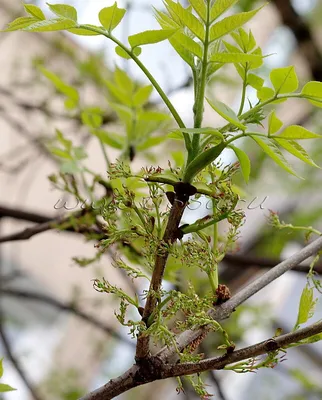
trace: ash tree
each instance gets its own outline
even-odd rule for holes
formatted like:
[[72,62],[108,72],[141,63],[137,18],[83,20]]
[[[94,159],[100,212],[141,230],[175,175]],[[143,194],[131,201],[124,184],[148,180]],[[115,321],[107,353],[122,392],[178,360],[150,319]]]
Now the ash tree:
[[[258,71],[266,58],[252,33],[244,27],[261,9],[225,15],[238,2],[234,0],[189,0],[188,7],[171,0],[164,0],[165,11],[153,10],[161,29],[140,32],[128,37],[128,43],[123,43],[113,33],[127,11],[116,4],[99,11],[100,25],[79,24],[75,7],[63,4],[47,4],[54,17],[48,19],[38,6],[25,4],[26,15],[11,22],[5,31],[47,32],[63,30],[78,35],[101,35],[114,44],[116,55],[135,64],[144,74],[150,83],[146,85],[139,84],[117,66],[112,77],[106,84],[110,95],[109,105],[122,124],[122,131],[115,133],[103,128],[104,107],[88,107],[84,105],[77,89],[43,66],[40,70],[65,97],[65,108],[80,113],[83,124],[99,143],[106,163],[106,175],[101,175],[91,169],[85,149],[76,145],[59,130],[47,149],[60,161],[60,170],[49,178],[56,188],[84,202],[85,209],[60,219],[47,228],[73,229],[95,242],[96,254],[93,259],[74,258],[79,265],[86,266],[98,261],[108,251],[113,252],[113,264],[135,281],[148,282],[148,289],[133,295],[109,282],[106,277],[97,277],[93,284],[94,290],[119,298],[119,308],[115,313],[118,323],[127,327],[137,347],[133,366],[118,377],[84,396],[82,400],[111,399],[139,385],[172,377],[178,378],[178,393],[183,389],[182,379],[187,379],[201,398],[210,397],[202,380],[201,372],[222,369],[245,373],[274,366],[282,360],[289,348],[319,341],[322,337],[322,321],[304,326],[313,315],[317,292],[322,288],[314,272],[322,246],[322,238],[317,238],[297,253],[275,266],[231,297],[229,288],[221,280],[219,265],[229,251],[235,248],[240,228],[244,222],[244,214],[239,207],[239,189],[234,183],[234,175],[240,171],[246,183],[250,180],[251,165],[246,146],[255,145],[283,170],[301,179],[286,159],[285,154],[295,157],[313,168],[318,167],[299,142],[306,140],[319,140],[321,136],[299,125],[284,126],[276,111],[276,106],[291,99],[303,99],[318,108],[322,108],[322,82],[310,81],[300,88],[296,70],[292,65],[270,71],[270,82],[265,83]],[[275,336],[245,348],[236,348],[230,331],[222,326],[222,320],[233,318],[234,312],[248,299],[310,256],[314,256],[299,303],[298,315],[294,315],[294,329],[289,333],[276,332]],[[193,126],[186,126],[177,110],[140,57],[144,47],[167,40],[190,68],[194,91]],[[206,91],[211,81],[222,73],[222,68],[230,63],[236,70],[240,80],[241,100],[237,112],[221,101],[215,89]],[[176,141],[182,144],[182,151],[172,153],[166,169],[142,161],[141,169],[132,166],[132,160],[138,156],[143,160],[167,141]],[[190,224],[182,224],[182,217],[189,204],[200,197],[206,197],[211,209],[206,216]],[[277,214],[271,212],[270,221],[275,229],[303,230],[308,237],[322,235],[316,228],[282,223]],[[217,353],[206,359],[198,350],[206,336],[216,337]],[[222,126],[204,126],[203,119],[205,105],[226,120]],[[168,111],[151,110],[149,101],[153,91],[159,95]],[[239,162],[224,166],[219,159],[226,148],[234,152]],[[248,88],[256,90],[257,100],[254,104],[246,97]],[[229,228],[224,235],[219,234],[218,226],[224,220]],[[111,148],[119,150],[118,159],[110,160]],[[173,282],[175,289],[167,290],[163,281]],[[97,194],[101,187],[106,191],[102,197]],[[85,204],[88,197],[93,203]]]

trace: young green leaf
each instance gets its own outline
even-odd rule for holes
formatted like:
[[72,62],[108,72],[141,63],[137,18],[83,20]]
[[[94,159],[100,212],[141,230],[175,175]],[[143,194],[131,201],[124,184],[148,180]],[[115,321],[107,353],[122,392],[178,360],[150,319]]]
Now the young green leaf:
[[254,16],[255,16],[261,8],[252,11],[236,14],[225,18],[221,20],[212,26],[210,30],[210,40],[211,42],[220,38],[242,26],[247,22]]
[[39,66],[39,70],[41,71],[43,75],[53,83],[57,90],[67,96],[70,100],[70,104],[74,107],[78,106],[79,100],[79,95],[77,90],[71,86],[63,82],[60,77],[59,77],[55,74],[52,72],[41,66]]
[[205,0],[189,0],[189,2],[192,6],[195,11],[199,16],[199,17],[205,21],[206,21],[207,17],[207,7],[204,1]]
[[35,17],[20,17],[9,23],[7,28],[3,30],[0,31],[4,32],[7,32],[20,30],[25,28],[39,21],[39,19]]
[[53,31],[66,30],[77,26],[76,22],[70,19],[59,18],[55,18],[57,19],[44,20],[36,22],[22,29],[25,31],[40,32],[48,32]]
[[60,17],[73,20],[76,22],[77,22],[77,12],[75,8],[69,5],[61,4],[51,4],[47,3],[47,4],[51,11],[59,17]]
[[116,46],[115,49],[116,54],[121,57],[128,60],[132,58],[131,57],[124,49],[119,46]]
[[283,127],[283,123],[276,115],[276,113],[274,109],[269,116],[268,121],[268,136],[270,136],[277,132]]
[[138,89],[136,93],[134,94],[132,102],[134,107],[140,107],[144,105],[147,102],[151,95],[153,90],[153,86],[151,85],[146,85],[148,86],[144,86]]
[[225,104],[219,101],[213,100],[212,102],[210,99],[206,98],[206,99],[208,103],[219,115],[232,124],[240,129],[244,131],[246,130],[246,126],[241,123],[233,110]]
[[301,324],[305,323],[313,316],[314,310],[317,300],[318,299],[314,299],[314,289],[307,286],[303,289],[300,301],[297,320],[295,325],[294,330],[298,329]]
[[0,393],[8,392],[13,391],[17,390],[16,389],[11,387],[11,386],[6,384],[0,383]]
[[314,105],[318,107],[322,108],[322,82],[312,81],[306,84],[303,88],[301,94],[305,97],[307,96],[310,102]]
[[132,80],[125,71],[116,66],[114,73],[114,77],[115,81],[119,88],[120,88],[126,92],[132,94],[133,91],[135,86],[134,82]]
[[251,169],[251,165],[250,160],[247,154],[242,150],[232,145],[229,145],[229,146],[235,153],[240,164],[241,170],[246,183],[248,183]]
[[310,157],[302,146],[301,146],[296,142],[292,140],[281,139],[279,138],[274,138],[275,141],[284,149],[294,156],[306,163],[314,167],[320,168]]
[[276,164],[277,164],[289,173],[300,178],[293,170],[283,155],[275,144],[271,141],[265,141],[262,139],[256,136],[251,136],[253,140],[257,143],[268,156],[274,160]]
[[255,74],[249,73],[247,77],[247,84],[253,87],[255,89],[260,91],[264,84],[264,79]]
[[282,133],[274,137],[290,140],[301,140],[308,139],[321,138],[322,136],[314,133],[301,126],[296,125],[292,125],[288,127],[282,132]]
[[275,89],[276,94],[280,94],[291,93],[297,90],[299,85],[298,78],[294,66],[288,66],[290,67],[279,68],[272,70],[270,74],[270,79]]
[[218,0],[216,1],[215,1],[213,7],[212,5],[210,16],[210,21],[212,22],[216,20],[218,18],[225,12],[229,10],[233,5],[237,3],[238,0]]
[[126,10],[121,8],[118,8],[117,3],[116,1],[113,6],[103,8],[99,13],[99,19],[102,25],[108,32],[112,32],[112,30],[116,28],[122,20],[126,12]]
[[210,164],[218,158],[226,146],[223,142],[205,151],[200,154],[189,163],[184,173],[183,180],[185,182],[191,182],[194,177],[205,167]]
[[163,41],[167,39],[173,35],[176,31],[177,30],[172,29],[170,29],[166,30],[162,29],[160,30],[151,30],[145,31],[131,36],[130,35],[128,39],[132,49],[138,46],[156,43]]
[[94,130],[92,133],[99,138],[100,141],[105,144],[113,148],[120,150],[124,149],[125,145],[125,138],[119,134],[117,133],[110,132],[103,130]]
[[156,146],[160,144],[165,141],[166,137],[162,136],[158,136],[156,137],[151,137],[146,140],[141,144],[139,144],[136,146],[138,151],[143,151]]
[[210,59],[211,62],[226,63],[241,63],[252,62],[262,60],[262,57],[257,55],[240,53],[216,53],[211,56]]
[[190,37],[180,32],[177,32],[174,37],[186,50],[190,52],[194,55],[198,57],[200,59],[202,59],[203,55],[203,51],[201,45],[195,41]]
[[166,5],[169,12],[171,16],[176,16],[176,22],[180,24],[182,27],[186,27],[198,38],[202,41],[204,41],[205,35],[205,28],[201,21],[189,10],[184,8],[180,3],[175,3],[170,0],[165,0]]
[[42,20],[46,19],[46,18],[43,12],[38,6],[31,4],[24,4],[25,11],[30,15],[40,20]]
[[275,92],[272,88],[266,87],[262,87],[261,89],[257,91],[257,96],[261,103],[271,99],[271,104],[276,104],[284,102],[288,100],[286,98],[282,99],[273,100],[275,96]]

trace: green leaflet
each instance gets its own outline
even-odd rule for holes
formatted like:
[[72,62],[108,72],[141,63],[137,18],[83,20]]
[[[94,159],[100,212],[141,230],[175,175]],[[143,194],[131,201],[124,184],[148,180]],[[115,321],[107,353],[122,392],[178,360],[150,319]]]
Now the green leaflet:
[[0,384],[0,393],[8,392],[18,390],[14,388],[13,388],[9,385],[1,383]]
[[6,32],[19,30],[27,27],[39,21],[39,19],[35,17],[20,17],[9,23],[7,28],[3,30],[0,31],[5,32]]
[[238,0],[216,0],[214,4],[211,9],[210,17],[210,21],[212,22],[218,18],[225,12],[235,4],[236,4]]
[[216,53],[211,56],[210,59],[211,62],[228,63],[241,63],[258,61],[262,59],[262,57],[257,55],[240,53]]
[[32,16],[40,20],[42,20],[46,19],[46,18],[43,12],[38,6],[31,4],[24,4],[25,11]]
[[202,41],[204,41],[205,37],[205,28],[201,21],[189,10],[182,7],[181,3],[176,3],[170,0],[165,0],[166,7],[170,14],[176,22],[183,26],[187,27],[194,35]]
[[138,46],[156,43],[163,41],[167,39],[173,35],[176,31],[177,30],[171,29],[162,29],[160,30],[150,30],[146,31],[133,35],[128,38],[130,45],[132,49]]
[[278,138],[274,138],[275,141],[284,149],[294,156],[306,163],[314,167],[320,168],[310,157],[302,146],[300,146],[297,142],[290,140],[282,139]]
[[205,21],[206,21],[207,17],[207,7],[204,0],[189,0],[189,2],[192,6],[193,8],[199,16],[201,18]]
[[149,85],[139,88],[133,97],[133,103],[132,101],[133,106],[138,107],[140,107],[146,103],[151,95],[151,94],[153,90],[153,86],[152,85]]
[[265,141],[255,136],[251,136],[253,140],[257,143],[268,156],[274,160],[276,164],[277,164],[289,173],[300,178],[293,170],[290,166],[285,158],[276,145],[271,141]]
[[134,91],[135,85],[131,78],[129,77],[127,73],[118,67],[116,66],[114,73],[114,78],[117,85],[123,90],[129,93],[131,93]]
[[264,84],[264,79],[254,74],[250,73],[249,73],[247,77],[247,81],[248,85],[252,86],[255,89],[260,91]]
[[[312,81],[306,84],[303,88],[301,94],[305,96],[305,97],[308,96],[311,103],[316,106],[322,108],[322,82]],[[310,98],[314,98],[313,100],[311,99]]]
[[236,14],[232,16],[227,17],[221,20],[212,26],[210,30],[210,41],[218,40],[220,38],[242,26],[252,18],[261,8],[255,10],[247,12]]
[[282,132],[282,133],[274,137],[279,138],[291,140],[297,140],[308,139],[321,138],[322,136],[314,133],[301,126],[296,125],[292,125],[288,127]]
[[223,142],[209,149],[200,154],[190,162],[185,171],[183,178],[183,182],[191,182],[194,177],[204,168],[219,157],[223,150],[227,146]]
[[115,2],[113,6],[104,8],[99,12],[99,19],[103,27],[109,32],[110,32],[117,27],[122,20],[127,10],[120,8],[117,7],[117,2]]
[[[262,87],[261,89],[257,91],[257,95],[258,99],[262,102],[264,102],[275,97],[275,92],[272,88],[266,87]],[[271,104],[276,104],[284,102],[288,100],[285,98],[283,99],[279,99],[272,101],[271,100]]]
[[305,323],[313,316],[314,310],[317,300],[318,299],[314,299],[314,289],[307,286],[303,289],[300,301],[297,320],[293,330],[297,330],[301,324]]
[[235,153],[240,164],[241,170],[246,183],[248,183],[250,175],[251,167],[250,159],[249,158],[247,154],[242,150],[232,145],[229,145],[229,146]]
[[246,126],[241,123],[238,118],[238,117],[232,109],[225,104],[219,101],[213,100],[206,98],[206,99],[209,104],[219,115],[232,124],[240,129],[244,131],[246,130]]
[[283,127],[283,123],[276,115],[276,113],[274,109],[269,116],[268,121],[268,136],[272,136],[271,135],[276,133],[277,132]]
[[200,59],[202,59],[203,54],[203,50],[201,46],[201,45],[185,34],[181,33],[182,32],[177,32],[174,37],[185,49]]
[[270,74],[270,79],[275,89],[276,94],[280,94],[291,93],[297,90],[299,83],[297,75],[294,66],[288,66],[290,67],[279,68],[272,70]]
[[77,26],[76,22],[75,21],[70,19],[56,18],[57,19],[44,20],[36,22],[22,29],[22,30],[26,31],[39,32],[46,32],[53,31],[66,30]]
[[75,8],[69,5],[61,4],[52,4],[46,3],[52,12],[58,16],[64,18],[74,20],[76,23],[77,21],[77,12]]
[[47,78],[53,83],[57,90],[67,96],[68,100],[69,100],[68,104],[70,109],[74,108],[78,105],[79,101],[79,95],[77,90],[71,86],[62,81],[61,78],[52,72],[41,66],[39,66],[39,69],[46,78]]
[[119,134],[117,133],[110,132],[103,130],[94,130],[92,133],[99,138],[101,142],[113,148],[120,150],[124,149],[125,145],[125,138]]
[[143,151],[156,146],[160,144],[165,141],[166,137],[162,136],[157,136],[159,137],[151,137],[146,140],[141,144],[138,144],[137,146],[137,150],[139,151]]

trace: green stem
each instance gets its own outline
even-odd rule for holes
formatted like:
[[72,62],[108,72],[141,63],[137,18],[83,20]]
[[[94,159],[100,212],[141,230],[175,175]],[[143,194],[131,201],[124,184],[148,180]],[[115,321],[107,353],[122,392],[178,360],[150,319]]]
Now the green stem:
[[[79,25],[79,28],[85,29],[91,31],[98,33],[106,37],[112,41],[125,51],[132,59],[138,66],[149,80],[153,86],[159,94],[180,128],[185,128],[185,125],[182,120],[177,111],[169,99],[156,80],[153,76],[139,59],[139,58],[132,53],[132,51],[116,38],[113,35],[102,29],[86,25]],[[189,153],[191,150],[191,142],[189,134],[183,132],[186,147]]]
[[203,224],[197,223],[189,225],[183,228],[182,227],[182,232],[185,234],[196,232],[197,232],[215,224],[227,218],[229,214],[229,212],[227,212],[223,214],[218,218],[214,219],[208,222]]
[[[204,101],[207,79],[208,57],[209,44],[210,20],[210,0],[207,0],[207,15],[205,37],[203,58],[201,68],[201,74],[200,85],[196,85],[197,87],[196,98],[194,108],[195,117],[194,120],[194,128],[200,128],[202,124],[204,109]],[[192,142],[192,147],[194,155],[197,155],[199,150],[200,135],[194,134]]]
[[110,168],[110,164],[107,154],[104,144],[101,140],[99,140],[100,146],[102,150],[103,155],[106,163],[106,167],[108,171]]
[[217,266],[216,264],[212,270],[208,272],[208,276],[212,290],[214,295],[217,295],[217,289],[219,284],[218,279],[218,273]]
[[242,96],[241,101],[240,107],[239,110],[238,115],[239,117],[242,113],[244,108],[246,96],[247,82],[248,67],[248,63],[246,63],[245,72],[245,78],[243,82]]

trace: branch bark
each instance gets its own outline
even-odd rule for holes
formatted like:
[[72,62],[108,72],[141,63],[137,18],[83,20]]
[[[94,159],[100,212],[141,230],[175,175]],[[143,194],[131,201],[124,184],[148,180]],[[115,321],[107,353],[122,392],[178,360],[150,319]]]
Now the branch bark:
[[160,362],[156,357],[149,362],[151,367],[148,372],[145,370],[146,366],[142,367],[138,365],[133,366],[121,376],[108,382],[107,384],[84,396],[79,400],[110,400],[132,388],[157,380],[203,372],[210,370],[219,370],[231,364],[252,358],[284,348],[322,332],[322,322],[318,322],[307,327],[290,333],[269,339],[251,346],[246,347],[224,355],[204,360],[197,363],[168,364]]

